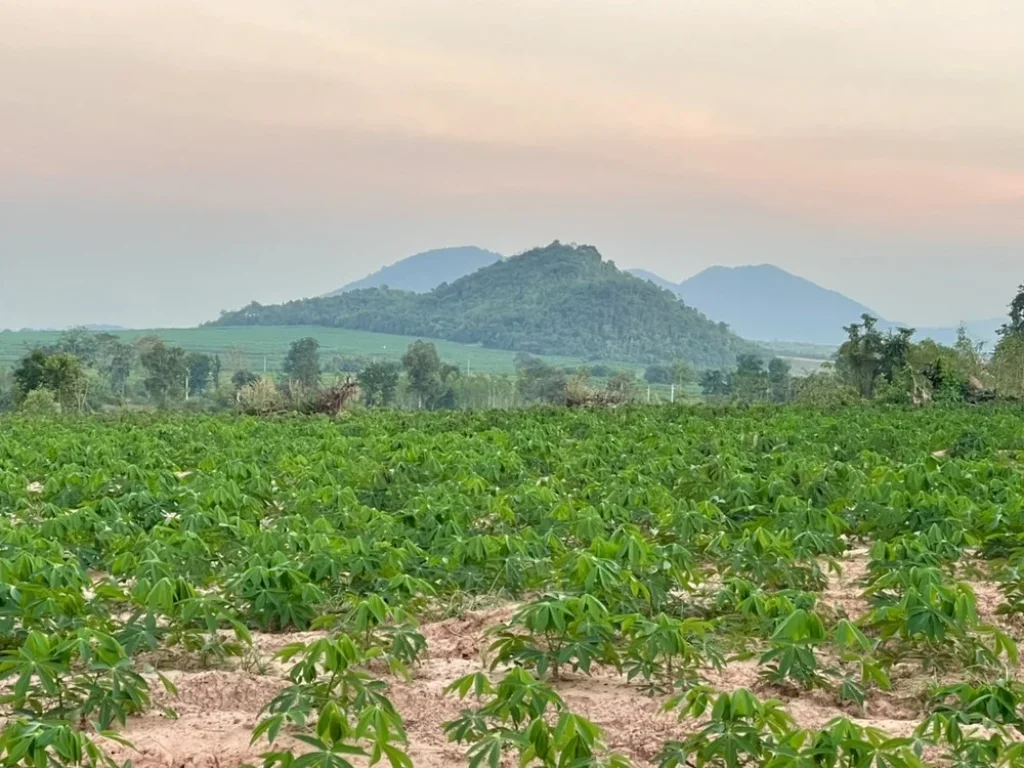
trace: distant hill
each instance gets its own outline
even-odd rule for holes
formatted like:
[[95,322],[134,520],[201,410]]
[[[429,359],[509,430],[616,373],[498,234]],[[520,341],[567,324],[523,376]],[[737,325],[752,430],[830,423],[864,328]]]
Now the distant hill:
[[497,262],[425,294],[376,287],[267,307],[255,303],[235,312],[224,313],[213,325],[320,325],[434,338],[532,353],[641,362],[682,359],[700,367],[732,367],[739,352],[758,352],[757,348],[678,300],[672,293],[618,270],[591,246],[570,246],[557,243]]
[[80,325],[55,327],[57,326],[35,327],[28,327],[20,329],[23,331],[63,331],[73,329],[81,329],[93,332],[109,332],[127,330],[125,327],[119,325],[105,324],[98,324],[97,323]]
[[718,266],[709,268],[679,284],[676,292],[683,300],[712,317],[725,322],[738,334],[747,338],[766,341],[780,340],[827,344],[841,342],[844,336],[842,327],[857,321],[865,313],[881,318],[878,312],[835,291],[827,289],[772,265],[765,264],[757,266],[727,267]]
[[[635,275],[674,292],[687,303],[714,319],[727,323],[734,332],[745,338],[761,341],[782,341],[831,346],[840,344],[845,338],[843,327],[858,321],[864,313],[877,317],[881,328],[896,328],[907,324],[884,318],[880,313],[835,291],[827,289],[773,265],[763,264],[755,266],[728,267],[718,266],[712,267],[677,285],[647,270],[629,270]],[[1003,320],[997,318],[967,323],[968,334],[974,339],[992,343]],[[916,338],[932,338],[942,343],[951,344],[957,336],[957,327],[922,327],[917,329]]]
[[625,271],[637,278],[651,282],[664,289],[677,293],[680,286],[654,273],[644,269],[634,268]]
[[333,296],[360,289],[386,286],[393,289],[425,294],[444,282],[451,282],[502,259],[502,255],[472,246],[464,246],[431,250],[413,255],[387,266],[368,276],[327,294]]

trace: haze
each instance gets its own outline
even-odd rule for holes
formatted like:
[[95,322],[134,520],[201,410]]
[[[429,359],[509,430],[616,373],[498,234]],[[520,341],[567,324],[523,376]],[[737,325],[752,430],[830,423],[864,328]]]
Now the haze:
[[592,243],[623,267],[645,267],[677,281],[713,264],[774,263],[910,323],[935,325],[999,315],[1024,275],[1024,48],[1024,5],[1018,1],[706,0],[558,1],[350,0],[3,0],[0,17],[0,328],[99,322],[145,327],[192,325],[255,299],[267,303],[323,293],[418,250],[468,243],[510,254],[555,239]]

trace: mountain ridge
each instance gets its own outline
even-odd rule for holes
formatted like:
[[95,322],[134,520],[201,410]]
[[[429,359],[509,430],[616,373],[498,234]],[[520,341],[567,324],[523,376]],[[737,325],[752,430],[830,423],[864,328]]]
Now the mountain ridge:
[[620,271],[593,247],[556,243],[501,260],[424,294],[384,288],[371,288],[265,307],[255,303],[238,311],[225,313],[211,325],[318,325],[421,336],[538,354],[553,354],[641,362],[684,359],[699,367],[732,367],[738,354],[759,349],[679,300],[674,294]]
[[[913,327],[904,322],[887,319],[882,314],[836,290],[827,288],[772,264],[763,263],[730,267],[718,265],[709,267],[676,285],[651,271],[640,269],[628,271],[676,293],[682,300],[713,318],[726,323],[741,337],[763,342],[795,342],[836,346],[845,339],[844,326],[859,322],[864,313],[878,318],[880,328]],[[965,322],[970,337],[989,343],[1004,320],[1000,317]],[[917,328],[917,336],[949,344],[956,339],[958,327],[930,326]]]
[[329,297],[360,289],[386,286],[393,289],[422,293],[429,292],[444,282],[451,282],[502,259],[500,254],[474,246],[458,246],[433,249],[408,256],[382,268],[365,277],[347,284],[325,295]]

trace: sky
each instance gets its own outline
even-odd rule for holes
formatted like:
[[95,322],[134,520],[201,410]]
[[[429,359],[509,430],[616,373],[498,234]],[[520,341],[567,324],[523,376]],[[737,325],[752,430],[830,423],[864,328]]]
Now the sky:
[[1024,275],[1024,51],[1024,2],[1009,0],[238,0],[1,0],[0,13],[0,328],[98,323],[143,327],[191,326],[254,300],[269,303],[324,293],[398,259],[429,248],[473,244],[510,255],[555,240],[592,244],[621,267],[642,267],[678,281],[714,264],[774,263],[871,306],[887,318],[928,326],[1001,315]]

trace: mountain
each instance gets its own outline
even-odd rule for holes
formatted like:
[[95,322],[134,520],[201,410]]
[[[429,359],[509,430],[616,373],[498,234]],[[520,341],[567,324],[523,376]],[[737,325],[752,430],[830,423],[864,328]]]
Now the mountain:
[[725,322],[739,335],[762,341],[783,340],[823,344],[840,343],[844,337],[843,327],[857,321],[865,313],[880,318],[879,313],[835,291],[829,290],[772,265],[765,264],[757,266],[725,267],[711,267],[681,283],[676,291],[683,300],[712,317]]
[[593,246],[570,246],[557,243],[501,260],[425,294],[379,288],[357,290],[334,296],[300,300],[274,306],[251,305],[235,312],[225,313],[213,325],[321,325],[442,339],[537,354],[578,356],[582,358],[644,362],[682,359],[700,367],[732,367],[737,354],[757,351],[756,347],[677,299],[674,294],[618,270],[612,262],[606,262]]
[[679,288],[678,285],[654,273],[644,269],[636,268],[625,271],[633,276],[653,283],[659,287],[677,293]]
[[[881,314],[835,291],[827,289],[773,265],[763,264],[758,266],[712,267],[677,285],[646,270],[629,270],[635,275],[674,292],[687,303],[715,319],[727,323],[733,331],[745,338],[761,341],[783,341],[834,346],[845,340],[844,326],[858,322],[864,313],[879,319],[879,328],[892,329],[907,326],[907,323],[885,319]],[[997,331],[1005,321],[1002,317],[965,322],[968,337],[992,347],[997,339]],[[958,326],[942,327],[918,327],[914,336],[919,339],[930,338],[944,344],[952,344],[957,338]]]
[[421,293],[429,292],[442,283],[451,282],[502,259],[500,254],[472,246],[464,246],[431,250],[413,255],[387,266],[368,276],[327,294],[333,296],[360,289],[386,286],[393,289]]

